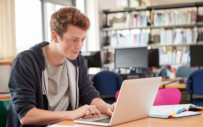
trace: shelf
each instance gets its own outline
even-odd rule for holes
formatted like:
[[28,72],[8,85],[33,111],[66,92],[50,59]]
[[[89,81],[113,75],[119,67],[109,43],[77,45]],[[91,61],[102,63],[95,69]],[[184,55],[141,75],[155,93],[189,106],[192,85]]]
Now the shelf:
[[183,8],[193,7],[200,6],[203,4],[203,2],[197,2],[195,3],[187,3],[173,4],[161,5],[149,6],[146,8],[153,10],[168,9]]
[[150,44],[146,46],[138,46],[124,47],[118,47],[104,46],[103,48],[104,50],[111,49],[118,49],[133,48],[137,48],[146,47],[151,48],[151,47],[155,48],[162,47],[169,47],[184,46],[199,45],[203,45],[203,42],[196,42],[198,43],[194,42],[193,43],[185,44],[164,44],[166,45],[160,44]]
[[150,27],[146,27],[148,26],[144,27],[135,27],[121,28],[112,28],[114,27],[106,28],[102,29],[102,31],[113,31],[122,30],[126,30],[139,29],[150,29]]
[[106,14],[115,13],[119,13],[126,12],[139,11],[147,10],[147,7],[145,6],[142,7],[130,8],[119,9],[109,10],[111,9],[107,10],[105,10],[102,12]]
[[189,24],[185,24],[175,25],[161,26],[153,26],[139,27],[134,27],[120,28],[112,28],[114,27],[106,28],[102,29],[102,31],[112,31],[125,30],[140,29],[156,29],[163,28],[167,29],[178,28],[189,28],[197,26],[203,26],[203,22],[199,22],[196,24],[197,23]]
[[193,27],[197,26],[195,22],[194,24],[186,24],[174,25],[160,26],[150,26],[150,28],[155,28],[153,29],[158,28],[164,28],[168,29],[172,28],[170,29],[175,28],[186,28]]
[[196,43],[192,43],[188,44],[171,44],[167,45],[166,43],[166,45],[160,44],[151,44],[147,46],[149,47],[168,47],[166,46],[170,47],[168,46],[172,47],[179,46],[184,46],[197,45]]
[[203,22],[199,22],[198,21],[197,26],[203,26]]
[[123,47],[114,47],[108,46],[104,46],[103,49],[121,49],[132,48],[136,48],[149,47],[147,46],[135,46],[127,47],[129,46]]
[[103,13],[108,14],[113,13],[128,12],[137,11],[152,10],[168,9],[183,8],[192,7],[203,6],[203,2],[194,2],[196,3],[191,3],[175,4],[162,5],[152,6],[147,6],[143,7],[131,8],[120,9],[114,10],[104,10]]

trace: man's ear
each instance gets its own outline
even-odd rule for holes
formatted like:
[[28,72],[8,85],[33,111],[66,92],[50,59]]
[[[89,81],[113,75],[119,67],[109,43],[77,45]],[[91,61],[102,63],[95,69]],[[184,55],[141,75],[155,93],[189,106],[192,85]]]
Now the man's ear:
[[56,32],[54,31],[51,32],[52,38],[52,39],[56,44],[58,41],[58,37],[56,36],[58,36]]

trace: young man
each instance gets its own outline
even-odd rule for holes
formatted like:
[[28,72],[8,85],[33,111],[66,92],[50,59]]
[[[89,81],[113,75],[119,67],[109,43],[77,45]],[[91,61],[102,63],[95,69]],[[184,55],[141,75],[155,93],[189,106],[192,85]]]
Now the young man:
[[[65,120],[72,120],[91,114],[95,114],[100,115],[101,113],[105,113],[111,116],[115,105],[110,105],[106,103],[100,98],[99,94],[95,89],[87,74],[87,67],[82,56],[78,53],[82,48],[90,23],[88,18],[78,10],[75,8],[71,7],[61,9],[52,15],[50,24],[52,39],[51,43],[45,42],[36,45],[30,49],[20,53],[17,56],[13,62],[9,83],[9,88],[11,95],[10,105],[7,122],[7,127],[20,127],[24,126],[37,127],[41,125],[43,126]],[[79,103],[85,106],[79,107]]]

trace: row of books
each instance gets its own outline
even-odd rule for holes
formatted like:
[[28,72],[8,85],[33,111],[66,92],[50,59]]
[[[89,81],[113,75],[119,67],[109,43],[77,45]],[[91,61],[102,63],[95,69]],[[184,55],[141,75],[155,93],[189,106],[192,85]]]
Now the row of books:
[[173,51],[163,52],[161,49],[159,53],[160,53],[159,56],[160,61],[159,62],[160,65],[164,65],[179,64],[189,64],[190,62],[190,54],[188,49],[186,48],[181,49],[183,50],[180,50],[176,51],[178,50]]
[[160,41],[160,44],[164,45],[181,44],[191,44],[197,42],[198,34],[198,28],[196,27],[194,28],[190,28],[174,29],[156,29],[152,31],[152,36],[154,37],[154,41],[155,43],[159,43]]
[[[167,26],[174,25],[195,24],[197,21],[197,8],[193,7],[194,8],[189,8],[171,9],[159,10],[155,10],[151,12],[152,17],[150,19],[150,12],[148,11],[138,11],[128,12],[120,14],[120,13],[113,16],[110,21],[110,25],[114,28],[119,28],[138,27],[144,27],[148,26],[148,23],[152,24],[155,26]],[[200,10],[203,8],[199,9]]]
[[130,18],[130,22],[129,27],[146,27],[148,25],[149,15],[149,11],[135,12],[136,11],[132,12],[129,14]]
[[147,46],[150,38],[150,31],[148,30],[134,30],[130,31],[119,31],[115,33],[112,33],[111,37],[110,38],[110,46],[113,47],[122,47],[139,46]]
[[121,28],[136,27],[146,27],[148,22],[149,16],[149,11],[143,11],[139,12],[135,11],[130,13],[127,12],[123,14],[119,15],[118,13],[116,18],[116,16],[113,16],[113,17],[110,22],[111,26],[114,28]]
[[197,8],[184,8],[182,9],[173,9],[161,10],[157,10],[153,11],[153,22],[154,26],[164,26],[173,25],[188,24],[192,24],[197,22]]

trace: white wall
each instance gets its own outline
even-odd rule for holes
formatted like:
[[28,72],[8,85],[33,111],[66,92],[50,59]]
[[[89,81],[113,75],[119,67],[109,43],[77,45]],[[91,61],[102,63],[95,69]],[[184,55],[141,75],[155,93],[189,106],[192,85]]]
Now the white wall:
[[9,65],[0,65],[0,92],[8,92],[9,91],[8,88],[8,82],[10,74],[11,68],[11,66]]
[[100,50],[99,41],[99,32],[98,17],[98,1],[100,0],[85,0],[85,9],[86,7],[85,12],[86,14],[90,20],[90,27],[87,34],[87,50],[90,51],[96,51]]

